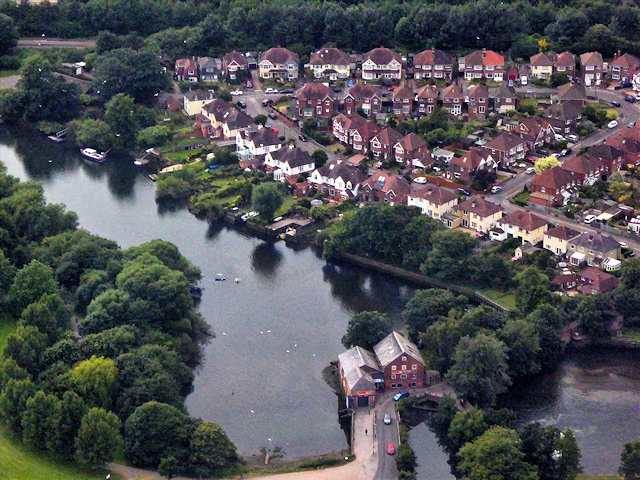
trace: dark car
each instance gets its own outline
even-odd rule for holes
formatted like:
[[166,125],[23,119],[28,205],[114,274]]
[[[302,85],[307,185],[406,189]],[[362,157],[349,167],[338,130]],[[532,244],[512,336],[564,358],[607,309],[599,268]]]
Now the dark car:
[[269,118],[273,119],[277,119],[277,115],[273,112],[269,112],[268,115]]
[[400,391],[400,392],[396,394],[393,398],[396,402],[402,399],[410,396],[410,393],[407,391]]
[[616,107],[620,107],[621,105],[620,103],[616,101],[612,101],[611,104],[611,105]]
[[281,89],[279,93],[284,94],[291,94],[293,93],[293,89],[291,88],[283,88],[285,89]]
[[242,102],[244,101],[237,100],[236,102],[237,106],[244,109],[245,107],[246,109],[246,103]]
[[621,87],[624,88],[628,88],[632,87],[632,82],[628,81],[625,81],[621,82]]
[[626,96],[624,99],[625,101],[630,103],[634,103],[636,102],[636,98],[633,96]]
[[266,99],[262,101],[262,106],[265,107],[273,103],[273,100],[267,99]]
[[545,156],[549,154],[547,150],[542,149],[538,149],[537,152],[538,153],[541,155],[545,155]]
[[466,196],[470,196],[471,194],[470,192],[463,188],[458,188],[458,192],[463,195]]
[[305,135],[301,134],[300,134],[298,138],[303,142],[307,142],[308,140],[308,139]]

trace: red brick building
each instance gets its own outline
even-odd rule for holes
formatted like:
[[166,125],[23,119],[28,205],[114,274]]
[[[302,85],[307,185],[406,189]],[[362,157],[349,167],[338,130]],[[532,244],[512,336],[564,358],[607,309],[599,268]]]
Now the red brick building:
[[393,152],[394,146],[403,136],[393,128],[387,127],[382,130],[372,138],[370,144],[374,157],[385,160],[393,158]]
[[326,86],[321,83],[311,82],[299,89],[296,94],[296,112],[299,118],[309,118],[330,117],[334,110],[334,101],[332,91]]
[[417,100],[417,112],[421,115],[427,115],[432,113],[437,106],[439,94],[437,87],[432,85],[426,85],[419,89],[416,96]]
[[487,87],[483,85],[477,84],[469,87],[467,100],[468,106],[468,112],[470,119],[479,119],[483,120],[488,112],[489,95],[489,91]]
[[405,389],[409,387],[423,387],[425,365],[417,346],[396,332],[393,332],[373,347],[374,351],[381,367],[383,372],[384,382],[385,388],[398,389]]
[[440,50],[426,50],[414,56],[413,64],[414,76],[415,80],[432,79],[441,79],[450,82],[452,78],[453,64],[453,57]]
[[351,88],[344,98],[344,113],[347,115],[355,115],[357,107],[361,107],[366,116],[374,115],[374,116],[380,113],[382,104],[382,91],[379,87],[367,84],[357,84]]

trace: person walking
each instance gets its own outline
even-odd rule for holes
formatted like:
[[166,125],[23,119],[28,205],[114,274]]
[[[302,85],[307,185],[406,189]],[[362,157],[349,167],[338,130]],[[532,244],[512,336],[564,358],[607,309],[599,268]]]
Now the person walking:
[[368,431],[366,428],[365,430],[365,434],[367,437],[368,433]]

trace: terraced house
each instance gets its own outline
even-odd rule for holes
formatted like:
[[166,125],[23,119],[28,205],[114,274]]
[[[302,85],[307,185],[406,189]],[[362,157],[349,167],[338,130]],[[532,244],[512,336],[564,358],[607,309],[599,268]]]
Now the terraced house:
[[400,54],[387,48],[380,47],[372,50],[366,53],[362,64],[362,79],[366,81],[382,79],[395,80],[400,80],[402,77],[402,58]]
[[335,47],[324,47],[311,55],[309,64],[305,65],[313,72],[314,77],[319,79],[323,78],[333,80],[347,79],[351,76],[350,59],[347,53]]
[[298,79],[299,59],[298,54],[292,52],[285,48],[277,47],[268,50],[260,54],[259,71],[260,78],[267,79],[280,79],[285,82]]

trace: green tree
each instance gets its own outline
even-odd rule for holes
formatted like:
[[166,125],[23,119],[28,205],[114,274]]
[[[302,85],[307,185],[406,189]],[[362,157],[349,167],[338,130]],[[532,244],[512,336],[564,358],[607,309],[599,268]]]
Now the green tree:
[[96,468],[114,459],[116,455],[120,450],[122,445],[122,438],[120,433],[121,423],[117,416],[100,408],[93,407],[82,418],[81,423],[75,443],[76,447],[75,454],[76,461],[82,465],[92,468]]
[[482,435],[489,427],[484,417],[482,410],[475,407],[465,412],[457,412],[453,418],[449,427],[448,434],[449,445],[452,453],[458,452],[466,443],[471,442]]
[[89,405],[109,408],[117,388],[118,371],[113,360],[100,357],[92,356],[92,357],[77,364],[70,372],[70,378],[78,391]]
[[457,454],[458,462],[458,471],[469,480],[507,480],[511,479],[528,480],[537,480],[538,476],[535,468],[524,460],[524,455],[519,449],[520,440],[516,431],[500,427],[493,427],[474,441],[463,446]]
[[16,273],[16,269],[6,257],[2,251],[0,251],[0,297],[1,297],[8,293],[11,286],[13,284]]
[[39,299],[46,294],[54,294],[57,290],[57,285],[54,279],[53,270],[48,266],[41,263],[36,260],[34,260],[17,272],[9,292],[9,298],[15,312],[21,314],[22,310]]
[[452,421],[458,412],[456,399],[451,396],[447,395],[438,403],[437,411],[431,416],[431,424],[436,427],[438,434],[442,436],[446,436]]
[[163,145],[169,141],[172,136],[172,132],[170,128],[164,125],[155,125],[142,129],[137,135],[137,144],[144,148],[158,147]]
[[351,317],[348,325],[346,334],[342,337],[342,344],[347,348],[354,346],[359,346],[367,350],[372,350],[374,345],[387,336],[392,330],[392,325],[390,320],[386,314],[375,311],[369,312],[361,312]]
[[554,301],[553,295],[549,289],[551,284],[547,276],[541,273],[536,266],[528,267],[517,275],[515,279],[518,285],[516,292],[516,305],[522,314],[527,315],[536,309],[539,305],[546,304],[552,305]]
[[553,480],[574,480],[581,471],[579,464],[580,458],[580,452],[572,431],[568,430],[564,432],[553,426],[542,427],[538,422],[532,422],[521,429],[520,436],[522,442],[521,449],[525,455],[524,460],[528,463],[536,467],[539,478]]
[[69,322],[71,315],[70,310],[59,295],[55,294],[46,294],[41,297],[37,301],[30,304],[23,310],[18,324],[22,326],[32,326],[37,328],[42,333],[46,334],[48,338],[48,344],[52,344],[58,341],[63,331],[69,329]]
[[237,460],[236,448],[233,442],[229,438],[224,430],[218,424],[206,422],[199,425],[195,430],[191,438],[189,451],[191,452],[190,465],[194,472],[201,476],[207,477],[213,474],[216,470],[230,465]]
[[454,296],[451,290],[432,288],[431,289],[417,290],[412,298],[407,303],[402,313],[403,319],[407,325],[409,336],[413,341],[417,340],[419,334],[425,331],[431,325],[441,318],[446,317],[450,310],[455,309],[464,311],[468,304],[466,297],[462,296]]
[[88,118],[86,119],[76,119],[69,123],[70,129],[75,139],[76,145],[83,148],[88,147],[100,150],[105,151],[114,146],[115,142],[115,137],[108,123],[101,120]]
[[401,443],[397,448],[396,457],[396,463],[398,471],[414,472],[417,465],[417,461],[415,453],[409,444],[405,443]]
[[19,37],[18,29],[16,27],[13,19],[7,15],[0,13],[0,57],[11,54],[13,48],[17,45],[17,41]]
[[171,174],[166,174],[157,180],[156,185],[156,199],[159,200],[167,200],[165,199],[179,200],[187,198],[192,196],[195,190],[193,186],[186,181]]
[[620,284],[619,288],[623,290],[631,289],[636,288],[640,288],[640,259],[636,258],[631,258],[622,263],[620,274]]
[[319,168],[323,166],[327,163],[328,159],[328,155],[325,150],[321,149],[317,149],[312,153],[311,157],[314,162],[315,168]]
[[39,391],[26,402],[25,409],[22,415],[23,440],[32,447],[43,450],[48,450],[55,454],[56,441],[55,443],[56,432],[56,428],[60,421],[61,415],[61,402],[55,395],[47,394],[43,391]]
[[75,443],[82,421],[87,409],[83,399],[73,391],[67,391],[63,394],[60,406],[60,413],[59,420],[54,430],[53,447],[51,451],[59,457],[68,460],[73,460],[75,449]]
[[455,391],[462,397],[482,405],[495,405],[498,395],[505,392],[511,381],[507,373],[507,357],[505,344],[493,335],[479,333],[473,338],[466,336],[461,339],[456,348],[454,356],[454,364],[449,371],[448,379]]
[[121,148],[132,148],[135,144],[139,128],[134,110],[134,100],[131,96],[121,93],[114,96],[107,102],[105,112],[105,120],[116,138],[114,143]]
[[569,77],[566,73],[560,72],[555,72],[550,76],[551,87],[555,88],[562,85],[566,84],[570,82],[570,78]]
[[169,405],[156,402],[149,402],[138,407],[125,423],[125,454],[127,458],[133,465],[145,468],[149,467],[156,468],[162,459],[172,456],[183,462],[189,455],[189,442],[194,430],[194,427],[189,417],[176,408]]
[[3,352],[3,357],[12,359],[21,367],[28,371],[30,375],[35,376],[42,370],[42,364],[43,354],[47,347],[47,336],[35,327],[31,326],[19,326],[16,331],[7,338],[6,345]]
[[506,351],[508,358],[508,373],[512,378],[532,375],[540,371],[541,367],[539,360],[539,355],[541,351],[540,340],[538,332],[534,324],[523,319],[509,320],[498,332],[498,337],[503,341],[507,348]]
[[252,195],[252,205],[262,219],[266,221],[269,221],[273,219],[275,213],[282,204],[283,203],[281,190],[279,185],[275,183],[263,183],[253,188]]
[[263,114],[258,114],[254,119],[254,123],[258,125],[264,125],[267,123],[268,119],[268,117],[267,116]]
[[29,378],[21,379],[15,379],[11,378],[7,380],[0,396],[0,412],[5,423],[11,431],[19,435],[22,433],[22,424],[21,420],[28,401],[37,392],[37,388]]
[[617,313],[610,294],[600,294],[598,295],[590,295],[583,298],[580,302],[575,312],[580,329],[589,336],[595,339],[602,338],[607,338],[610,336],[609,329],[616,319]]
[[624,445],[620,460],[620,465],[618,472],[620,475],[624,475],[625,479],[634,480],[640,479],[640,441],[634,441]]
[[431,240],[433,247],[429,253],[426,260],[420,267],[421,272],[427,275],[431,275],[442,280],[457,280],[461,278],[469,278],[473,265],[471,255],[476,245],[476,241],[474,237],[465,232],[455,229],[446,230],[434,232],[431,236]]
[[182,255],[176,245],[170,242],[159,239],[155,239],[127,249],[123,254],[128,258],[133,259],[147,253],[151,254],[170,269],[181,272],[186,276],[189,281],[194,283],[198,281],[202,278],[202,274],[199,268]]

